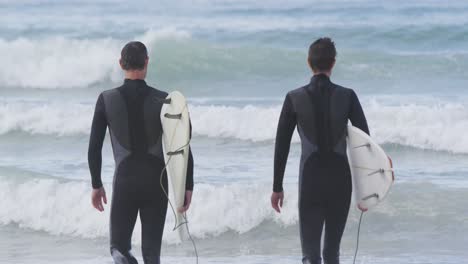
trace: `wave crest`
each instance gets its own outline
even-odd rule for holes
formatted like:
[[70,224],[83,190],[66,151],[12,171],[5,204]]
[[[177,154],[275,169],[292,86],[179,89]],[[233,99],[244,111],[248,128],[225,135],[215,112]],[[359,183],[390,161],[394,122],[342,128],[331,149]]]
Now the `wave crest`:
[[[52,179],[30,179],[20,182],[13,177],[0,177],[0,199],[4,202],[0,214],[0,224],[5,225],[13,223],[22,228],[44,231],[56,235],[66,235],[87,238],[108,237],[109,205],[103,214],[93,209],[90,202],[90,183]],[[198,238],[207,238],[220,235],[228,231],[241,234],[253,231],[266,223],[274,224],[275,228],[297,226],[298,222],[297,201],[298,203],[297,185],[285,185],[286,200],[281,214],[276,214],[271,208],[269,198],[271,191],[269,184],[251,184],[232,184],[220,186],[205,184],[197,184],[192,206],[188,213],[191,233]],[[372,212],[378,221],[372,221],[371,226],[388,229],[396,221],[400,223],[400,228],[409,231],[423,223],[429,226],[439,226],[440,216],[450,220],[442,227],[450,229],[454,226],[467,224],[465,217],[459,214],[463,206],[455,201],[466,200],[466,189],[453,189],[449,192],[429,183],[403,183],[396,186],[386,201]],[[171,212],[168,211],[163,239],[168,244],[179,242],[175,231],[171,232],[174,222]],[[133,237],[135,243],[140,243],[141,227],[138,220]],[[352,210],[350,217],[352,223],[357,223],[358,215],[356,210]],[[112,190],[109,184],[105,184],[108,191],[108,198],[112,197]],[[433,197],[442,197],[434,200]]]
[[[409,104],[387,105],[376,99],[365,100],[364,107],[369,123],[372,135],[379,144],[398,144],[418,148],[459,153],[468,153],[468,110],[466,105],[453,103]],[[274,140],[281,106],[255,106],[251,105],[241,106],[190,105],[190,110],[193,127],[193,131],[196,136],[203,136],[217,138],[230,138],[257,142]],[[80,135],[85,135],[89,133],[93,112],[93,104],[75,104],[15,102],[0,103],[0,134],[4,134],[17,131],[35,134],[67,136]],[[293,142],[299,142],[298,136],[294,135]]]
[[[61,37],[49,37],[41,39],[34,39],[20,38],[13,40],[6,40],[0,39],[0,51],[3,60],[7,62],[8,67],[3,67],[0,71],[0,83],[5,86],[10,87],[33,88],[48,88],[53,89],[64,88],[87,87],[100,82],[115,82],[120,80],[122,75],[118,62],[120,50],[126,41],[111,38],[89,39],[76,39]],[[171,28],[165,28],[158,30],[150,30],[138,38],[148,46],[149,51],[155,41],[162,39],[176,39],[190,37],[189,33]]]
[[[86,238],[108,237],[109,205],[103,215],[92,208],[89,198],[90,192],[89,184],[82,182],[64,182],[54,179],[40,179],[30,180],[20,183],[3,178],[0,182],[0,197],[5,205],[0,212],[0,224],[6,225],[12,223],[18,224],[22,228],[45,231],[55,235],[68,235]],[[241,233],[247,232],[258,226],[261,222],[270,219],[286,225],[296,224],[297,220],[297,213],[294,206],[289,209],[285,209],[285,213],[278,217],[270,210],[268,197],[264,197],[257,192],[268,194],[270,188],[252,187],[247,188],[240,185],[223,186],[219,187],[205,184],[198,184],[192,207],[188,214],[191,224],[190,228],[193,235],[200,238],[218,235],[228,231],[233,231]],[[164,241],[168,243],[178,243],[176,232],[171,232],[174,222],[171,212],[168,209]],[[139,243],[141,228],[138,220],[134,235],[134,242]],[[108,192],[108,198],[112,197],[110,185],[106,185]],[[257,201],[254,206],[251,201]],[[298,199],[291,197],[292,201]]]

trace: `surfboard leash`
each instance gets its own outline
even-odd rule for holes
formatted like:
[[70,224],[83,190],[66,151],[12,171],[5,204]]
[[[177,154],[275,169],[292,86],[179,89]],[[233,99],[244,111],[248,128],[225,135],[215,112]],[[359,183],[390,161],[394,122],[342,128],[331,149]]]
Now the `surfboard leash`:
[[188,233],[189,238],[191,241],[193,246],[196,259],[196,264],[200,263],[199,262],[199,259],[198,252],[195,241],[192,236],[190,232],[187,218],[186,213],[185,211],[183,215],[183,216],[186,223],[187,235]]
[[[186,225],[187,233],[194,249],[194,251],[196,259],[196,264],[200,263],[199,262],[199,259],[198,252],[195,241],[192,236],[189,229],[187,217],[186,212],[182,215],[184,219],[185,220],[181,223],[177,224],[177,214],[175,209],[170,199],[167,191],[164,186],[162,181],[164,172],[168,171],[167,170],[167,167],[169,164],[171,160],[172,156],[170,155],[160,175],[160,186],[164,193],[167,199],[174,217],[175,221],[174,226],[172,231],[176,231],[179,228],[185,224]],[[182,146],[172,152],[178,152],[182,150],[186,147],[190,145],[191,139],[189,138],[188,142]],[[174,133],[171,137],[171,145],[175,135],[175,131]],[[182,111],[186,109],[187,108],[187,104],[185,104],[184,108]]]
[[[170,161],[172,156],[169,156],[168,160],[165,165],[160,175],[160,185],[164,193],[167,198],[169,204],[175,220],[175,223],[173,228],[172,231],[176,231],[179,228],[185,224],[186,225],[187,233],[194,249],[194,251],[196,259],[196,264],[200,263],[199,262],[199,259],[198,252],[195,241],[192,236],[190,232],[188,223],[189,223],[188,219],[185,211],[183,215],[184,221],[181,223],[177,224],[177,214],[175,209],[163,184],[162,180],[164,172],[167,170],[167,167]],[[181,147],[177,150],[175,151],[178,151],[184,148],[190,144],[190,139],[189,142]]]
[[361,214],[359,220],[357,235],[356,244],[355,252],[353,262],[353,264],[357,263],[356,262],[356,260],[358,252],[360,239],[360,232],[362,220],[364,213],[364,211],[361,211]]
[[[168,160],[165,165],[160,175],[160,185],[164,193],[168,200],[168,202],[175,218],[175,222],[172,231],[174,231],[176,230],[181,226],[188,223],[187,219],[188,218],[184,217],[184,222],[180,223],[177,223],[177,214],[175,209],[169,197],[169,195],[163,184],[163,173],[167,171],[167,167],[172,157],[173,156],[169,156]],[[190,140],[189,142],[181,147],[177,150],[174,152],[176,152],[184,148],[190,144]]]
[[[199,259],[198,252],[195,241],[192,236],[190,232],[186,212],[182,215],[184,219],[185,220],[181,223],[177,224],[177,214],[175,209],[164,186],[162,181],[164,172],[165,172],[170,161],[172,156],[169,156],[168,160],[165,165],[160,175],[160,185],[164,193],[167,198],[169,204],[175,220],[175,223],[173,228],[172,231],[176,231],[179,228],[185,224],[186,225],[187,233],[194,249],[194,251],[196,259],[196,264],[200,263],[199,262]],[[175,151],[178,151],[184,148],[190,144],[190,140],[188,143],[181,147],[177,150]]]

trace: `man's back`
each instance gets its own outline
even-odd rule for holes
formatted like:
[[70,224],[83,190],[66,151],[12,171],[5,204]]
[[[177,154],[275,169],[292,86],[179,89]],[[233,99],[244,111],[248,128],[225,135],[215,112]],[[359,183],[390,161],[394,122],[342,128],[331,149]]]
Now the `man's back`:
[[141,80],[130,80],[126,79],[123,85],[117,88],[106,91],[100,95],[96,109],[108,125],[112,142],[116,167],[119,167],[120,163],[130,156],[137,156],[141,158],[146,155],[152,155],[158,158],[160,162],[164,163],[161,141],[162,129],[160,119],[160,114],[163,103],[167,93],[155,89],[146,85],[145,81]]
[[304,147],[302,151],[311,152],[319,151],[320,144],[328,144],[328,146],[323,146],[329,151],[346,156],[346,129],[349,119],[354,126],[357,126],[368,133],[368,127],[355,93],[352,89],[346,88],[335,84],[325,75],[314,76],[310,84],[292,91],[288,95],[290,99],[296,116],[298,129]]
[[[324,75],[316,75],[312,79],[310,84],[299,88],[292,91],[287,94],[280,117],[276,139],[275,156],[275,179],[274,187],[275,191],[281,191],[283,177],[290,145],[291,136],[296,126],[301,139],[302,148],[301,169],[300,178],[304,177],[304,167],[307,162],[314,166],[323,166],[334,160],[340,163],[347,161],[346,156],[346,128],[349,120],[355,125],[368,133],[367,123],[356,95],[353,90],[332,83],[328,77]],[[324,157],[318,162],[318,156]]]

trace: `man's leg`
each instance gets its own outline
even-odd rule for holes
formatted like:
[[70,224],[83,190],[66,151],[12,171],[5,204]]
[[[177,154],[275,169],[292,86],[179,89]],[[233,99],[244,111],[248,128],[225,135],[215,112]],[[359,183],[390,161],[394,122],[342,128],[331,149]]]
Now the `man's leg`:
[[164,197],[159,197],[155,195],[159,199],[154,199],[153,201],[145,203],[140,210],[140,214],[142,230],[142,251],[144,262],[146,264],[160,264],[160,254],[165,221],[166,217],[167,207],[167,199]]
[[325,232],[324,247],[323,252],[324,264],[339,264],[340,245],[342,236],[344,231],[347,220],[350,205],[351,197],[350,193],[339,197],[330,204],[326,211],[325,228]]
[[299,207],[300,229],[301,241],[303,256],[303,264],[321,264],[321,239],[323,227],[325,216],[325,209],[321,206],[312,204],[305,201],[301,201]]
[[132,199],[125,187],[129,186],[118,186],[118,181],[114,186],[110,217],[110,250],[115,264],[137,264],[137,261],[130,252],[131,248],[131,239],[138,212],[138,206]]

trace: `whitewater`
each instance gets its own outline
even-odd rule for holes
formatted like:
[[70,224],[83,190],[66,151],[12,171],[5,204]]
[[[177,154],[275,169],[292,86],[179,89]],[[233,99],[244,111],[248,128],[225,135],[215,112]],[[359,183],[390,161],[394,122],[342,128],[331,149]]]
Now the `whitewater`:
[[[375,139],[381,144],[393,144],[437,151],[444,151],[456,153],[468,153],[468,135],[464,132],[468,131],[468,105],[462,102],[448,102],[433,100],[426,100],[433,102],[398,104],[386,103],[388,98],[384,97],[379,99],[371,98],[362,101]],[[0,134],[24,133],[61,136],[88,135],[90,130],[90,117],[94,110],[94,102],[85,102],[72,104],[60,102],[36,101],[20,100],[22,101],[0,101]],[[274,140],[276,133],[276,125],[281,108],[281,104],[275,104],[268,106],[259,106],[249,103],[245,106],[215,105],[209,103],[190,105],[190,111],[192,122],[194,126],[193,131],[194,135],[216,138],[228,138],[258,142],[266,141],[270,142]],[[299,139],[296,134],[293,139],[293,143],[298,143]],[[392,129],[388,128],[390,123]]]

